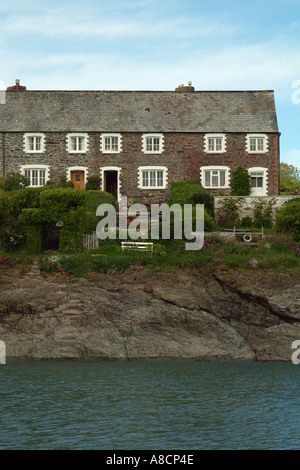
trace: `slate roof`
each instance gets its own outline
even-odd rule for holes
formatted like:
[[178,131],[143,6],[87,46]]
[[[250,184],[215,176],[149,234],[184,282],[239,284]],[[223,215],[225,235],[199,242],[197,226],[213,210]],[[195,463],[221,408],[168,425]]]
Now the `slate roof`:
[[195,91],[191,92],[165,91],[30,91],[6,91],[6,104],[0,104],[0,131],[37,132],[50,132],[54,131],[73,132],[189,132],[245,132],[249,133],[262,132],[278,132],[274,95],[274,91]]

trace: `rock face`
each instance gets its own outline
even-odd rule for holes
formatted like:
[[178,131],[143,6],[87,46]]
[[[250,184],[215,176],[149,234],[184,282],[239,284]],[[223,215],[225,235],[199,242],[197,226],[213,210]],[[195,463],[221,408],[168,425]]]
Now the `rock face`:
[[290,274],[274,274],[259,271],[216,273],[205,278],[200,271],[149,274],[143,271],[113,276],[94,274],[78,279],[60,275],[43,277],[37,275],[21,276],[13,270],[0,274],[0,339],[6,343],[7,360],[23,359],[38,360],[134,360],[144,359],[287,361],[291,361],[293,341],[300,339],[300,277],[295,277]]

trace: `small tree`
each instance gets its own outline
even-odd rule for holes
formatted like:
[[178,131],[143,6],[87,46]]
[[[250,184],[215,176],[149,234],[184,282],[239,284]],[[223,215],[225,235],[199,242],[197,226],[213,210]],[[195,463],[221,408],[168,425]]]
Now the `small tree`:
[[238,167],[233,173],[231,181],[231,185],[232,193],[230,193],[234,196],[247,196],[250,194],[251,190],[251,177],[247,170],[242,168],[243,167]]
[[293,193],[296,189],[300,190],[300,170],[292,165],[282,162],[280,165],[280,192],[283,194],[293,194]]
[[29,186],[29,179],[23,175],[17,172],[11,172],[3,179],[2,186],[5,191],[8,191],[19,190]]
[[296,242],[300,243],[300,203],[298,200],[294,200],[288,202],[285,206],[278,210],[276,214],[276,228],[280,231],[286,232],[291,234]]

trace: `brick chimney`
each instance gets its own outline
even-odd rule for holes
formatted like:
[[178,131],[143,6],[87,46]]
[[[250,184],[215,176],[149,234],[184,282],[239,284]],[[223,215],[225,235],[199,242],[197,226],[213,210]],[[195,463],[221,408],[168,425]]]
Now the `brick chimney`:
[[26,91],[26,86],[21,86],[20,84],[20,80],[18,79],[15,80],[15,85],[10,87],[7,87],[7,91]]
[[183,84],[179,85],[175,90],[177,92],[191,92],[195,91],[195,89],[192,85],[192,83],[193,82],[189,81],[187,86],[186,86]]

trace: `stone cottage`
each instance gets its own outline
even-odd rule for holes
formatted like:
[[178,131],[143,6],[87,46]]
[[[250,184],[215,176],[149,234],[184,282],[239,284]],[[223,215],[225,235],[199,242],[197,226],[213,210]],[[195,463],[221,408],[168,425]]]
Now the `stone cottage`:
[[252,195],[277,195],[279,183],[279,134],[273,91],[196,91],[190,82],[187,86],[180,85],[173,91],[43,91],[28,90],[17,81],[15,86],[8,87],[0,106],[0,176],[19,171],[29,178],[31,187],[43,186],[49,180],[58,182],[62,176],[72,181],[76,187],[84,189],[88,176],[100,175],[100,189],[113,193],[118,200],[122,194],[133,200],[145,203],[167,201],[172,181],[198,180],[209,192],[229,194],[232,172],[240,165],[251,173]]

